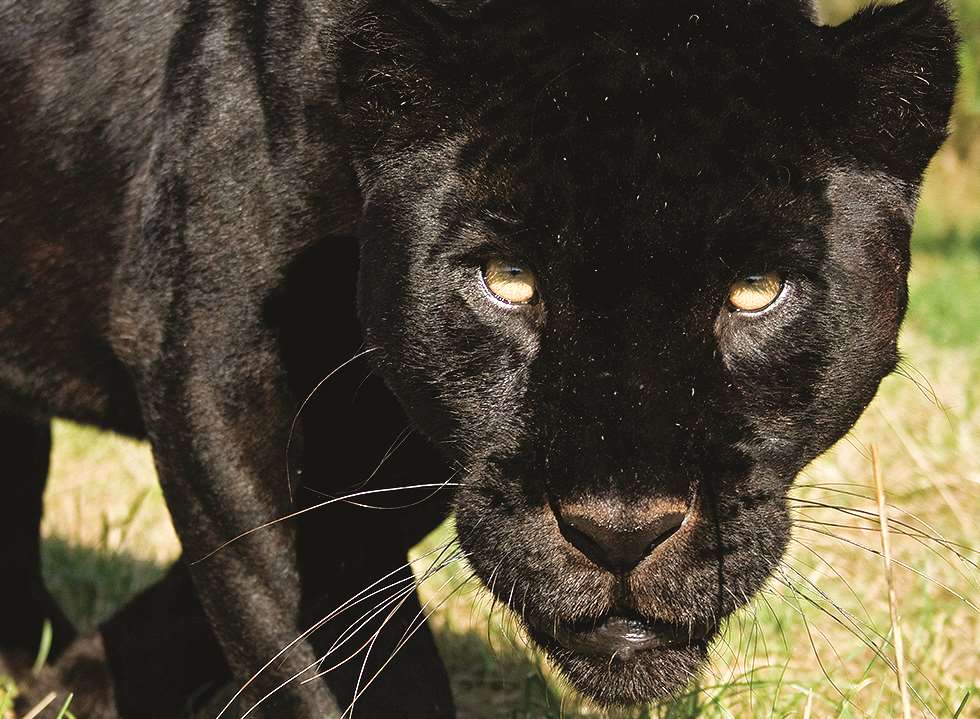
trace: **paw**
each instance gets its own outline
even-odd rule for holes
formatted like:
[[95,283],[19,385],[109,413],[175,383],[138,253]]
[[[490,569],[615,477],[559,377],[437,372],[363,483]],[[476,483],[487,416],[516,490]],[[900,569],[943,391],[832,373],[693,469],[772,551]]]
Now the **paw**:
[[69,708],[76,717],[87,719],[120,719],[115,704],[114,693],[101,635],[94,633],[76,640],[64,653],[54,665],[44,667],[39,674],[21,679],[18,685],[19,693],[14,706],[19,717],[44,705],[39,713],[33,714],[40,719],[52,719],[57,716],[71,693],[72,698]]

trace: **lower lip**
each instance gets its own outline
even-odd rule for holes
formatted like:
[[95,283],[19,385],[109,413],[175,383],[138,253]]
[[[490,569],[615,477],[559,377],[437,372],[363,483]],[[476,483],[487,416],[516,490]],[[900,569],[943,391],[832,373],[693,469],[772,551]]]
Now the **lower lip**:
[[682,647],[688,645],[691,638],[685,630],[682,637],[680,628],[660,623],[650,623],[631,618],[612,616],[601,623],[579,630],[566,626],[559,626],[554,637],[565,648],[579,654],[614,657],[624,660],[632,659],[636,653],[658,649]]

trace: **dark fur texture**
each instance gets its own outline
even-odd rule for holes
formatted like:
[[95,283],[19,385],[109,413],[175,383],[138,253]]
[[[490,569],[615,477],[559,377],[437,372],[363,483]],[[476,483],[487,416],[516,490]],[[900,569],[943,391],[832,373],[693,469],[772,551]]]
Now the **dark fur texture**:
[[[405,551],[454,506],[462,546],[478,574],[517,614],[577,687],[602,703],[624,704],[666,697],[694,677],[717,624],[757,591],[781,558],[790,531],[784,493],[799,470],[848,431],[897,361],[896,338],[905,309],[910,225],[922,171],[944,138],[955,79],[955,34],[942,1],[918,0],[862,13],[838,28],[816,27],[797,4],[779,0],[460,2],[451,12],[419,2],[178,2],[47,0],[29,8],[0,2],[0,238],[0,440],[14,474],[3,481],[9,520],[0,524],[0,570],[25,591],[12,626],[0,625],[0,645],[9,658],[29,655],[44,616],[56,617],[56,662],[29,692],[76,683],[82,716],[173,716],[197,687],[230,676],[239,687],[312,621],[405,560]],[[77,640],[39,581],[36,536],[51,416],[66,417],[149,438],[186,561],[93,634]],[[557,516],[573,505],[628,526],[673,507],[688,512],[685,527],[627,573],[604,570],[571,544]],[[431,637],[423,628],[357,703],[361,716],[451,716],[452,698]],[[307,504],[357,485],[408,422],[418,431],[371,480],[371,488],[442,481],[458,468],[460,489],[396,514],[340,505],[256,532],[193,564],[230,538]],[[691,641],[613,659],[575,653],[556,640],[560,628],[592,625],[620,613],[687,634]],[[263,706],[270,716],[319,717],[351,703],[359,660],[318,681],[288,684]],[[538,275],[540,302],[507,309],[487,298],[479,268],[494,256],[520,260]],[[250,683],[243,700],[252,703],[321,656],[344,627],[327,624]],[[333,377],[303,414],[296,454],[305,471],[292,499],[282,465],[291,419],[317,382],[363,344],[373,349],[369,381],[355,364]],[[782,300],[763,316],[732,313],[724,303],[730,282],[771,270],[786,278]],[[387,658],[420,607],[412,596],[380,637],[367,675]]]

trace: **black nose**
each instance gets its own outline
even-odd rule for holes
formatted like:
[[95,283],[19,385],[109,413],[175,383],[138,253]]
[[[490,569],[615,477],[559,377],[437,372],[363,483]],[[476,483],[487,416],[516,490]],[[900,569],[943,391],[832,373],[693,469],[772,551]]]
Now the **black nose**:
[[677,511],[658,511],[636,512],[621,510],[612,512],[606,502],[565,504],[556,509],[560,528],[564,537],[594,563],[614,573],[626,573],[633,569],[658,546],[664,542],[681,527],[686,515]]

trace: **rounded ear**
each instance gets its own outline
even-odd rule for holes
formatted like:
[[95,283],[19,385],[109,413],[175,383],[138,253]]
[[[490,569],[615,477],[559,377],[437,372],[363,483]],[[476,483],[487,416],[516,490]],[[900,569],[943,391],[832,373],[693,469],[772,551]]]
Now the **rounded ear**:
[[958,38],[945,0],[905,0],[898,5],[869,7],[839,26],[821,28],[831,54],[831,78],[824,77],[824,99],[835,139],[853,156],[885,171],[907,183],[918,183],[929,160],[945,139],[958,73],[957,62]]
[[452,63],[457,63],[461,43],[456,20],[426,0],[379,0],[367,3],[339,30],[337,65],[338,93],[342,118],[352,134],[354,144],[364,150],[395,149],[429,138],[446,128],[450,116],[449,109],[459,82]]

